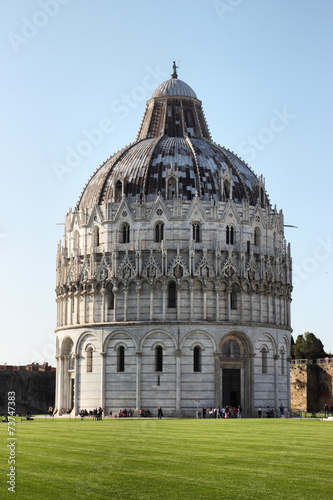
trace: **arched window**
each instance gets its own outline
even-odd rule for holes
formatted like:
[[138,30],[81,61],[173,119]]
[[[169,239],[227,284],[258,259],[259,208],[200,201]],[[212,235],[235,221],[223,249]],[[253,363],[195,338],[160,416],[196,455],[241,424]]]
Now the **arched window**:
[[121,181],[119,179],[116,183],[115,188],[115,202],[120,202],[122,198],[122,188],[123,186]]
[[226,228],[226,244],[234,244],[234,230],[233,226],[229,226],[229,224]]
[[176,193],[176,180],[174,177],[170,177],[170,178],[168,181],[168,199],[171,200],[175,197]]
[[163,370],[163,348],[160,346],[156,346],[155,351],[155,371],[160,372],[164,371]]
[[94,246],[97,247],[99,246],[100,242],[100,237],[99,230],[98,226],[95,226],[94,229]]
[[113,286],[111,283],[107,283],[106,287],[107,291],[107,307],[109,310],[113,310],[114,308],[114,301]]
[[129,243],[130,241],[130,225],[127,223],[126,222],[123,226],[122,230],[123,240],[122,242],[125,243]]
[[225,200],[229,199],[230,195],[230,186],[229,182],[225,180],[223,183],[223,200]]
[[201,347],[199,346],[195,346],[193,350],[193,371],[196,372],[201,372]]
[[260,228],[258,227],[256,227],[254,231],[254,244],[255,246],[259,246],[260,244]]
[[200,242],[201,239],[200,234],[200,224],[196,222],[192,224],[192,239],[196,242]]
[[92,372],[93,370],[93,349],[92,347],[88,347],[87,352],[87,372]]
[[156,242],[160,242],[164,240],[164,225],[162,222],[158,222],[155,227],[155,240]]
[[262,359],[262,373],[266,374],[267,372],[268,365],[267,361],[268,357],[268,351],[266,347],[265,346],[261,349]]
[[114,295],[112,291],[110,289],[108,292],[107,300],[108,308],[109,310],[113,310],[114,308]]
[[117,350],[117,372],[124,372],[125,370],[125,350],[124,346],[119,346],[119,347]]
[[230,306],[231,310],[237,310],[238,306],[238,295],[239,289],[238,285],[234,283],[232,286],[232,288],[230,296]]
[[176,283],[174,282],[170,282],[168,288],[168,307],[171,308],[176,308],[176,298],[177,300],[176,293]]

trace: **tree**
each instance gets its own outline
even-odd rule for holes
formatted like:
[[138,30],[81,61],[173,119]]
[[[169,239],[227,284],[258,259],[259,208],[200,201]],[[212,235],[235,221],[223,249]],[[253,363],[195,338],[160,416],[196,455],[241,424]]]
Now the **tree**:
[[315,360],[318,358],[322,358],[326,356],[322,342],[312,333],[308,332],[305,332],[304,335],[298,335],[298,336],[294,345],[292,345],[292,353],[294,358],[299,359],[304,359]]

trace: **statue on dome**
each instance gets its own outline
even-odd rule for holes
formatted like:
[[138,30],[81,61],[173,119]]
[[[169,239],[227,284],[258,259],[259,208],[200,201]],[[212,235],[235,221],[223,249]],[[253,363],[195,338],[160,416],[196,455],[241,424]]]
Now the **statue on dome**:
[[176,66],[176,64],[174,60],[173,63],[173,74],[171,75],[173,79],[174,78],[178,78],[177,69],[180,66]]

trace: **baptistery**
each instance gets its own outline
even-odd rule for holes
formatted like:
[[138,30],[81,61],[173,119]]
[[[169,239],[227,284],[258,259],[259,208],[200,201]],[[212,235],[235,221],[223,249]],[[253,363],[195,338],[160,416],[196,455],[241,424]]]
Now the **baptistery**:
[[57,374],[55,405],[60,414],[101,407],[106,415],[127,408],[135,413],[148,409],[155,416],[160,405],[165,416],[193,416],[203,407],[242,406],[243,415],[256,415],[258,406],[290,407],[289,363],[291,330],[290,311],[292,284],[292,265],[289,244],[285,242],[283,213],[270,203],[263,176],[258,176],[237,155],[212,140],[200,100],[190,86],[179,79],[175,65],[171,78],[159,86],[148,101],[136,140],[109,158],[94,173],[83,190],[74,209],[70,209],[66,216],[64,240],[58,244],[56,290],[57,312],[56,344]]

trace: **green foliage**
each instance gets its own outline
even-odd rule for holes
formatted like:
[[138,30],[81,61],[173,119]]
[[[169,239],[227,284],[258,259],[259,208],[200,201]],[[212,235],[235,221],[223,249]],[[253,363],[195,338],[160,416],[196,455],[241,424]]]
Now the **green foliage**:
[[318,358],[324,358],[326,355],[322,342],[312,333],[308,332],[305,332],[304,335],[298,335],[296,341],[292,346],[292,354],[293,358],[298,359],[304,359],[315,360]]
[[[24,421],[16,424],[17,448],[17,477],[16,498],[27,500],[67,499],[113,499],[158,500],[180,499],[184,500],[227,499],[231,498],[249,500],[262,498],[295,500],[307,498],[317,500],[331,497],[333,486],[332,461],[328,459],[333,442],[332,426],[330,422],[308,419],[234,419],[229,420],[163,419],[106,419],[102,421],[57,419],[53,421],[37,418],[32,422]],[[8,470],[6,446],[1,446],[0,451],[0,499],[14,498],[11,493],[7,493],[6,476]],[[0,440],[4,443],[7,436],[7,425],[0,425]]]

